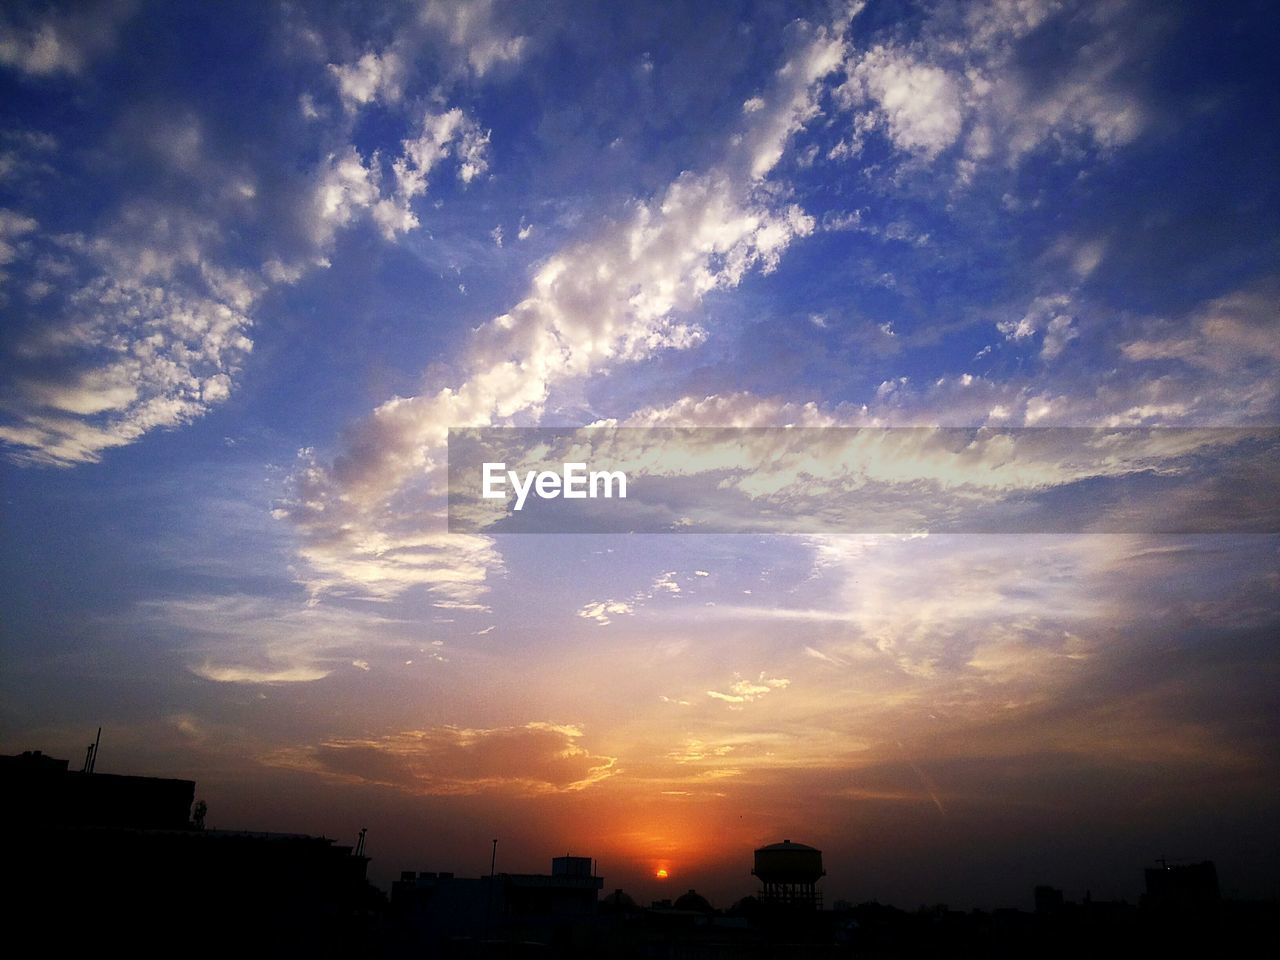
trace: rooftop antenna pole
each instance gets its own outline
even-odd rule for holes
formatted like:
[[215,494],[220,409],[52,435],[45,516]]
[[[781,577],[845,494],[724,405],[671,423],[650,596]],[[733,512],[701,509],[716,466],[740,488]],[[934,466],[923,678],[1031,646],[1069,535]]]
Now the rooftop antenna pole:
[[496,851],[498,839],[492,839],[491,864],[486,903],[486,927],[491,937],[493,933],[493,906],[495,879],[496,857]]
[[102,727],[99,726],[90,757],[88,773],[93,773],[96,766],[96,760],[100,743]]

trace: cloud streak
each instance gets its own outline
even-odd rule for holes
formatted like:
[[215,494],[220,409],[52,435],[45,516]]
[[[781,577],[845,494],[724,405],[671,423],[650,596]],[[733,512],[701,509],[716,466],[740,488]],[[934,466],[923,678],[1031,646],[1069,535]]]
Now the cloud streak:
[[[721,164],[701,174],[684,172],[652,200],[635,202],[625,219],[602,228],[595,236],[552,255],[536,270],[528,296],[475,332],[456,386],[388,401],[351,429],[346,446],[329,467],[309,459],[300,473],[300,493],[278,507],[278,514],[293,523],[304,543],[303,550],[320,581],[369,579],[359,573],[379,563],[379,554],[367,546],[388,529],[407,524],[393,501],[410,489],[417,498],[443,491],[439,474],[447,428],[539,418],[553,386],[701,342],[704,333],[684,317],[710,293],[738,286],[750,270],[771,271],[792,241],[813,231],[814,221],[796,206],[774,201],[763,178],[776,166],[791,135],[816,114],[821,83],[841,65],[844,40],[827,28],[809,28],[763,97],[765,106],[747,115],[745,128],[732,137]],[[423,567],[420,583],[432,586],[433,572]]]
[[310,772],[341,782],[385,785],[423,796],[473,795],[492,791],[525,796],[583,791],[615,775],[617,758],[592,753],[582,743],[584,732],[575,726],[535,721],[519,726],[488,728],[465,728],[448,725],[407,731],[369,739],[333,739],[312,747],[288,748],[264,756],[265,764]]

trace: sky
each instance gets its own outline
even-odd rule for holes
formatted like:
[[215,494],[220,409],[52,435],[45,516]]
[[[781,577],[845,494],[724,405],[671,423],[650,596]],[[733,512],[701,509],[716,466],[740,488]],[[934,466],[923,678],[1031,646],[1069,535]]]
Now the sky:
[[[1225,893],[1274,897],[1280,848],[1280,547],[1275,524],[1247,520],[1276,506],[1275,467],[1239,470],[1216,428],[1275,428],[1280,420],[1280,104],[1274,60],[1280,17],[1266,2],[605,2],[163,3],[7,3],[0,12],[0,752],[37,749],[78,762],[101,724],[101,771],[194,778],[212,826],[322,833],[349,843],[367,826],[372,879],[384,884],[405,868],[483,874],[496,836],[499,870],[535,872],[563,853],[596,857],[606,885],[646,900],[696,888],[722,907],[752,891],[751,849],[786,837],[824,850],[827,900],[1029,907],[1034,884],[1133,900],[1157,857],[1215,859]],[[1246,523],[1190,534],[1101,526],[1013,533],[450,533],[443,503],[450,428],[583,427],[1082,427],[1201,438],[1080,465],[1048,452],[1000,488],[1011,497],[1099,497],[1099,477],[1158,512],[1195,519],[1214,480],[1243,496]]]

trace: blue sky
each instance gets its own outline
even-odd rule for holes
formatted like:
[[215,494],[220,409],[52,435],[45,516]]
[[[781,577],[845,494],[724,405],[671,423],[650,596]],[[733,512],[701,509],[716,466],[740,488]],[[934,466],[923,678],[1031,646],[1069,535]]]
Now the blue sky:
[[[350,834],[370,821],[378,869],[481,869],[495,825],[506,824],[522,868],[541,866],[540,836],[591,848],[621,885],[656,894],[655,865],[724,899],[750,890],[733,851],[795,835],[880,872],[828,867],[837,895],[1013,902],[1039,881],[1132,894],[1140,864],[1183,843],[1256,892],[1275,880],[1252,837],[1275,839],[1275,536],[777,537],[449,536],[440,515],[444,430],[485,425],[894,426],[1275,426],[1277,419],[1280,110],[1272,61],[1280,20],[1264,3],[1075,2],[526,4],[433,1],[350,5],[124,3],[8,4],[0,18],[0,442],[4,454],[2,747],[76,756],[101,722],[117,768],[197,778],[215,822]],[[1035,858],[1061,863],[1059,876],[1032,876]]]

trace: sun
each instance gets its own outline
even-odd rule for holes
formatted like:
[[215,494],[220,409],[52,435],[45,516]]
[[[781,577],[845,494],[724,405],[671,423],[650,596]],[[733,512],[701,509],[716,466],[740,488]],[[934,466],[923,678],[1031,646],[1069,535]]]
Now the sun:
[[668,870],[664,868],[660,868],[656,871],[655,875],[658,880],[666,880],[669,875]]

